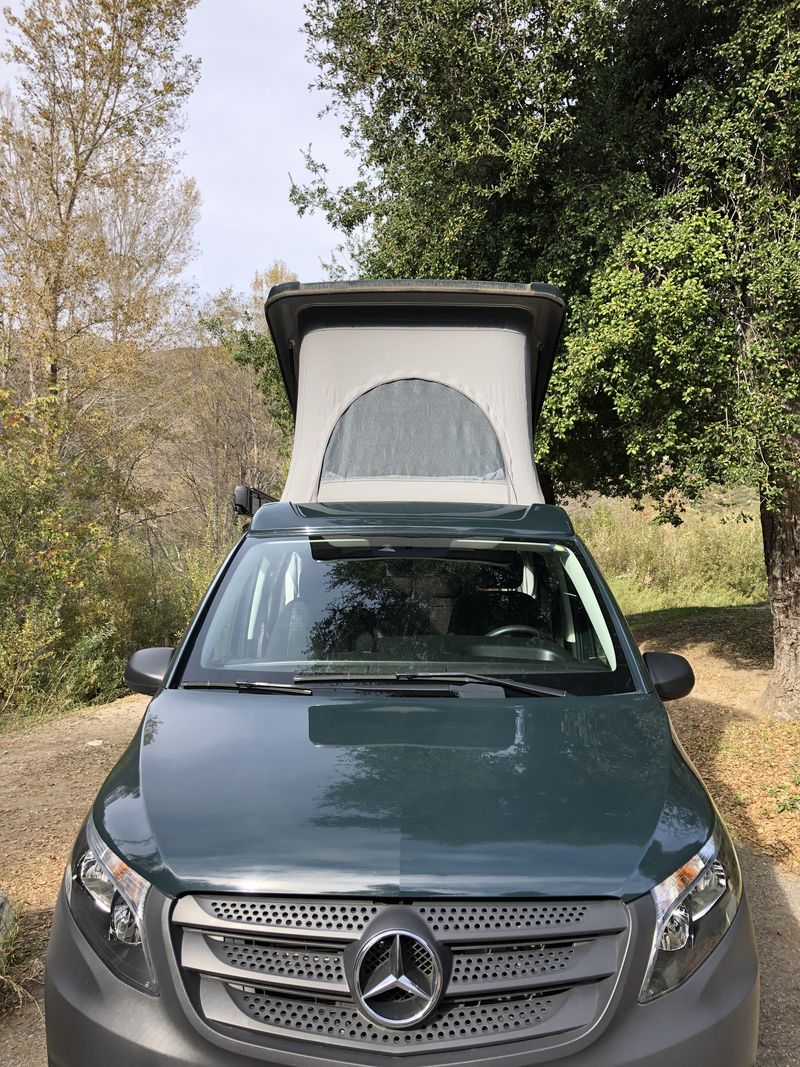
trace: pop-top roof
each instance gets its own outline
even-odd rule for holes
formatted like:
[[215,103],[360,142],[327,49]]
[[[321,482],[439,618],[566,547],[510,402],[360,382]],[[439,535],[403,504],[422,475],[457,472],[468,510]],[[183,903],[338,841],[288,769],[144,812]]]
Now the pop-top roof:
[[533,504],[543,500],[532,458],[533,438],[550,376],[564,312],[563,299],[553,286],[486,282],[374,281],[303,285],[291,282],[272,288],[265,306],[288,396],[296,415],[294,451],[283,498],[298,502],[357,500],[411,500]]

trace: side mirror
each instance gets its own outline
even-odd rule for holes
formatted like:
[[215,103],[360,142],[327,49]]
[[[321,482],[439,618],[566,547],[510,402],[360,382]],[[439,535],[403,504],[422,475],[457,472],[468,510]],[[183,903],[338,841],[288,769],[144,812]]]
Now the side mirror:
[[124,684],[132,691],[152,696],[156,693],[162,682],[169,666],[175,649],[171,647],[157,647],[138,650],[129,659],[124,672]]
[[693,689],[695,682],[695,677],[690,664],[683,656],[674,653],[652,652],[647,652],[642,656],[648,669],[656,692],[663,701],[678,699],[687,696]]
[[234,490],[233,501],[234,517],[252,517],[261,506],[266,503],[276,502],[276,498],[260,490],[244,485],[237,485]]

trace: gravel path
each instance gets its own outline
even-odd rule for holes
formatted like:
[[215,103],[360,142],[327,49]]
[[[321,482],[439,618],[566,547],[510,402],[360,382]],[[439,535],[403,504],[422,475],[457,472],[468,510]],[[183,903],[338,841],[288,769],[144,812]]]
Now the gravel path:
[[[133,735],[147,701],[142,697],[130,697],[101,708],[92,709],[11,734],[0,735],[0,882],[15,900],[27,900],[34,920],[46,925],[70,846],[98,787]],[[777,869],[769,859],[742,847],[740,851],[759,943],[762,972],[762,1016],[759,1067],[800,1067],[800,877]],[[0,1066],[5,1067],[43,1067],[47,1065],[40,994],[17,1013],[0,1019]]]

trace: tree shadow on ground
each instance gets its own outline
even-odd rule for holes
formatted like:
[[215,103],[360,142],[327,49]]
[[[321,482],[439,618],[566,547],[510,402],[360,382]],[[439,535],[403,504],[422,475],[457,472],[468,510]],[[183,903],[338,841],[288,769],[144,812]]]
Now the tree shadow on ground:
[[706,645],[710,653],[719,657],[730,667],[742,669],[772,670],[773,646],[769,604],[737,606],[672,608],[635,614],[628,617],[627,621],[639,644],[656,645],[665,651],[679,651],[694,643]]
[[688,726],[702,729],[704,740],[698,769],[736,839],[757,938],[761,972],[761,1021],[757,1067],[796,1067],[800,1061],[800,1014],[797,1010],[800,992],[800,877],[776,870],[773,845],[765,841],[754,821],[744,812],[736,789],[722,772],[721,748],[725,743],[725,725],[735,713],[727,707],[704,699],[688,698],[669,706],[676,732],[694,759]]

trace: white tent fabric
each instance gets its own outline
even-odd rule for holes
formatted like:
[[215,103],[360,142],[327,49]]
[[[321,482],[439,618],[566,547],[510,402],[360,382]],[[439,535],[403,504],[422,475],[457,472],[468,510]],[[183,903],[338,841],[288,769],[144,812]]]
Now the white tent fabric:
[[293,453],[283,497],[293,502],[336,501],[438,501],[502,503],[544,502],[532,457],[528,340],[521,331],[496,327],[438,326],[356,326],[320,327],[305,334],[298,357],[298,403]]

